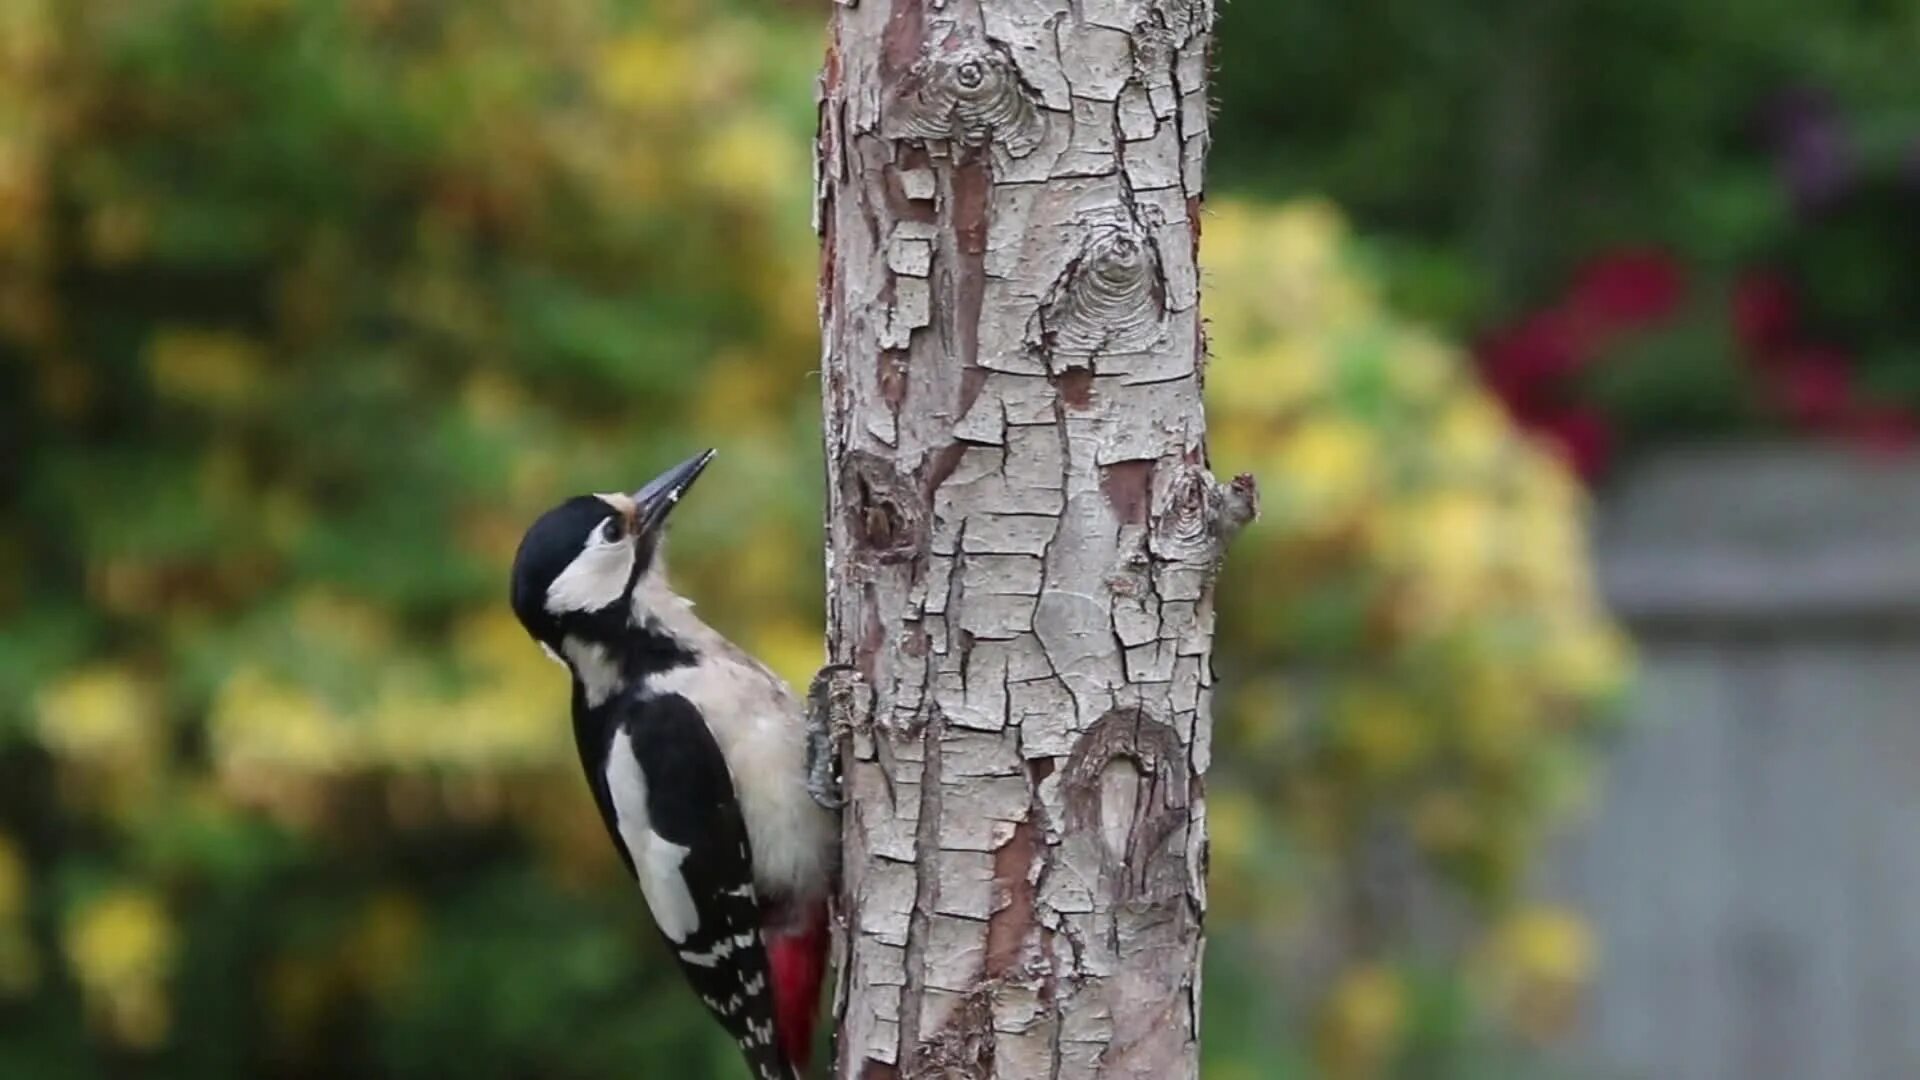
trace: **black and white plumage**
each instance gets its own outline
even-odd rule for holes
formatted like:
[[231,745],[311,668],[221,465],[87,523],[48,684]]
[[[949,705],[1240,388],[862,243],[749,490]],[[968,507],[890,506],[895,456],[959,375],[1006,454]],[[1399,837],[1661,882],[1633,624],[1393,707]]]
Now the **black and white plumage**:
[[697,712],[683,697],[626,691],[606,703],[611,737],[581,748],[590,784],[621,856],[638,881],[647,904],[695,993],[742,1047],[757,1075],[784,1080],[790,1075],[775,1043],[768,966],[760,938],[761,914],[752,878],[749,842],[724,759]]
[[677,466],[633,495],[578,496],[547,513],[530,529],[514,560],[513,607],[532,637],[571,672],[575,739],[595,800],[616,848],[638,882],[649,909],[694,992],[739,1044],[756,1078],[790,1080],[803,1068],[824,966],[826,902],[837,850],[835,821],[808,791],[808,731],[802,708],[782,680],[697,618],[690,603],[667,588],[661,545],[667,515],[713,456],[710,451]]

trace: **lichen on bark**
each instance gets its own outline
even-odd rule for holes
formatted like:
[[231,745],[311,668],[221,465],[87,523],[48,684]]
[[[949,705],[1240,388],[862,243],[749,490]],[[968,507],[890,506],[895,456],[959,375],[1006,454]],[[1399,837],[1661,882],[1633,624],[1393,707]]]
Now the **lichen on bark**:
[[1219,485],[1207,469],[1196,263],[1213,5],[1205,0],[842,0],[821,82],[816,219],[821,233],[824,403],[829,471],[829,641],[834,660],[855,665],[871,690],[843,762],[847,794],[837,1069],[839,1076],[1182,1077],[1197,1075],[1214,577],[1225,540],[1254,510],[1250,481]]

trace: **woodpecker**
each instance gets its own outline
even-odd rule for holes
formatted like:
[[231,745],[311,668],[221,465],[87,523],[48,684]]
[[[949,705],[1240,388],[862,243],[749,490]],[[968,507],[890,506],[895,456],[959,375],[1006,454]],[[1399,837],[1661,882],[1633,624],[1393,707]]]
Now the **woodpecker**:
[[783,679],[704,623],[667,583],[663,547],[667,517],[714,457],[712,449],[677,464],[632,494],[576,495],[538,518],[523,538],[512,569],[511,602],[531,637],[571,674],[572,721],[579,756],[607,831],[691,988],[740,1047],[756,1080],[795,1080],[805,1070],[826,961],[828,897],[837,859],[836,796],[822,762],[831,736],[809,717]]

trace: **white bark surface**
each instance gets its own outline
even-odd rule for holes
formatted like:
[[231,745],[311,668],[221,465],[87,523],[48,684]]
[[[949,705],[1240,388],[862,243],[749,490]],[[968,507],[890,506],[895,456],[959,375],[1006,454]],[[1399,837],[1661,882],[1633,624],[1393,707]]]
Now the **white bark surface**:
[[872,689],[845,761],[847,795],[837,1070],[842,1077],[1195,1077],[1206,841],[1202,779],[1208,763],[1214,572],[1225,537],[1253,511],[1250,480],[1220,486],[1206,469],[1195,251],[1208,118],[1210,0],[840,0],[822,84],[818,182],[829,494],[830,645],[835,660],[855,664]]

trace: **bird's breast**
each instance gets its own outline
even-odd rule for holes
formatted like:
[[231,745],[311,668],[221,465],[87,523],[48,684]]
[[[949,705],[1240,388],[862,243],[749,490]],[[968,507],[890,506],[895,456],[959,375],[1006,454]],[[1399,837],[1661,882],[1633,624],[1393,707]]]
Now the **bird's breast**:
[[813,802],[806,785],[804,720],[798,701],[780,680],[762,669],[723,657],[649,677],[643,687],[646,694],[678,694],[701,711],[727,763],[752,849],[756,886],[765,899],[808,900],[825,895],[835,852],[833,817]]

